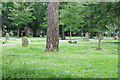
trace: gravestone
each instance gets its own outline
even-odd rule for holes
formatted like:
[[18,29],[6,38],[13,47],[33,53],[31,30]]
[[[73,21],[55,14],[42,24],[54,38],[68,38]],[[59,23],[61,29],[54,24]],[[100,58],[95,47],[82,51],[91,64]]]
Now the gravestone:
[[102,34],[98,34],[100,35],[97,37],[99,40],[99,41],[98,45],[97,50],[101,50],[101,41],[103,38]]
[[85,40],[89,41],[89,33],[87,31],[85,34],[85,39],[82,40]]
[[29,41],[28,41],[27,37],[23,37],[22,40],[22,46],[28,46]]

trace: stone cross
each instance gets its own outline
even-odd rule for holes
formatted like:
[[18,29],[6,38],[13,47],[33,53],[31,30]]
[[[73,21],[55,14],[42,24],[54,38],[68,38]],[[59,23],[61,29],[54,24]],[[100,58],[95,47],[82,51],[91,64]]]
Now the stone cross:
[[27,37],[23,37],[22,40],[22,46],[28,46],[29,41],[28,41]]
[[102,34],[99,34],[98,38],[99,40],[99,44],[97,48],[97,50],[101,50],[101,40],[103,39]]

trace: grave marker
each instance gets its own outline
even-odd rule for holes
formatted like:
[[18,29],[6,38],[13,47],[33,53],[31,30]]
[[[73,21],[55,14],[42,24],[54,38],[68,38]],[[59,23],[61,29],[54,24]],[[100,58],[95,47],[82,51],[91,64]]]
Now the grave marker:
[[28,41],[27,37],[23,37],[22,40],[22,46],[28,46],[29,41]]
[[101,50],[101,41],[103,38],[102,34],[98,34],[100,35],[98,37],[99,41],[98,45],[97,50]]

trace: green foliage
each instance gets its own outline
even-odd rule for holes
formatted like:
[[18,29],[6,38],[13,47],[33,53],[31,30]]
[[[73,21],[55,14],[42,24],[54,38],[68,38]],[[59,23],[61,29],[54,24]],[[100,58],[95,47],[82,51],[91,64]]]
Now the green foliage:
[[[83,22],[82,17],[80,14],[80,11],[82,7],[82,4],[81,3],[77,3],[73,2],[74,3],[67,3],[60,12],[60,24],[64,25],[68,25],[67,26],[65,29],[65,31],[69,31],[71,26],[72,29],[72,31],[76,32],[78,29],[80,25],[81,27],[83,26],[79,24],[82,22]],[[71,23],[72,24],[72,28],[71,25]]]
[[[117,32],[118,30],[118,26],[119,24],[118,17],[120,13],[120,2],[107,2],[109,3],[103,2],[67,2],[63,2],[59,4],[59,25],[64,25],[65,29],[65,32],[69,32],[71,27],[72,34],[73,33],[79,33],[82,29],[85,34],[86,31],[93,32],[105,32],[107,31],[112,32],[111,29],[113,29],[111,25],[115,24],[116,30]],[[45,2],[31,2],[33,3],[27,2],[22,2],[18,3],[12,2],[3,2],[1,6],[2,6],[3,20],[3,24],[8,27],[6,29],[10,31],[11,30],[16,30],[16,28],[20,28],[23,29],[27,24],[32,31],[36,31],[39,29],[44,33],[46,32],[47,26],[48,12],[47,5],[49,5]],[[72,28],[71,26],[72,23]]]
[[9,8],[10,14],[7,15],[9,16],[8,19],[10,19],[12,21],[12,25],[18,28],[21,28],[21,25],[27,25],[27,24],[32,22],[33,20],[34,18],[35,20],[35,17],[31,15],[34,13],[30,12],[34,9],[30,7],[32,6],[31,5],[27,6],[26,7],[24,2],[18,3],[14,2],[13,5],[14,6]]
[[33,14],[36,18],[36,21],[35,19],[33,24],[34,25],[31,27],[34,31],[34,27],[33,26],[34,26],[36,26],[36,29],[41,29],[41,31],[45,32],[45,30],[47,27],[47,3],[43,2],[36,2],[33,6],[34,9]]

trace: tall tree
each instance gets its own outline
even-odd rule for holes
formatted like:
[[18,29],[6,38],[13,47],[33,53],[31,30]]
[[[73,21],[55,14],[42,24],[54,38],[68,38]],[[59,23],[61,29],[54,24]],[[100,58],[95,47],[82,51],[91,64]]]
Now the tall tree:
[[19,37],[20,30],[22,26],[26,26],[28,23],[32,22],[33,18],[34,20],[35,18],[36,17],[32,16],[32,12],[30,12],[34,9],[31,9],[31,6],[34,4],[32,4],[28,6],[25,5],[27,4],[23,2],[19,3],[15,3],[14,1],[13,6],[13,7],[9,9],[11,13],[10,13],[8,18],[12,21],[13,21],[12,25],[13,23],[13,26],[17,27],[17,31],[18,29],[17,33],[18,31],[17,37]]
[[45,51],[49,51],[47,52],[52,51],[58,51],[59,49],[59,28],[58,24],[59,24],[58,18],[59,12],[59,2],[49,2],[48,5],[48,20],[47,33],[46,49]]
[[46,18],[47,16],[46,17],[47,7],[47,3],[43,2],[35,2],[35,4],[33,6],[34,9],[33,14],[36,18],[36,21],[35,19],[32,26],[30,23],[30,26],[33,31],[33,37],[36,37],[37,35],[37,30],[40,30],[43,34],[45,32],[44,29],[45,28],[46,30],[46,26],[43,26],[45,16]]
[[77,32],[80,25],[81,22],[82,24],[82,16],[80,15],[80,11],[82,7],[81,8],[82,4],[80,3],[73,2],[71,3],[72,2],[68,3],[67,4],[63,10],[61,10],[61,19],[62,17],[61,22],[62,24],[66,25],[65,31],[69,31],[70,35],[70,41],[72,41],[72,32]]

